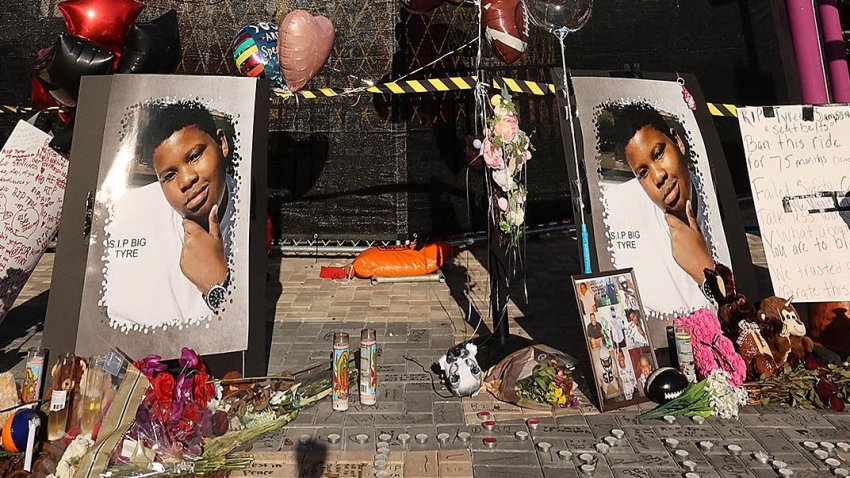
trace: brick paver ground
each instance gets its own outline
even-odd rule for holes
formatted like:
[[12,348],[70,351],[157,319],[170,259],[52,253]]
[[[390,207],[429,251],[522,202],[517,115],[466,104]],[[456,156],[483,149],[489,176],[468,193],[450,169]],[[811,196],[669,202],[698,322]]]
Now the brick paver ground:
[[[557,416],[494,401],[487,393],[466,400],[450,396],[429,371],[430,364],[450,346],[471,336],[479,319],[474,307],[469,318],[470,302],[486,316],[487,274],[480,260],[484,250],[465,251],[444,268],[446,283],[403,283],[371,285],[367,281],[335,282],[318,279],[320,265],[343,264],[346,259],[278,259],[270,262],[270,276],[280,280],[269,285],[269,317],[274,319],[269,371],[296,370],[329,356],[333,331],[349,332],[355,349],[361,327],[377,328],[379,348],[379,397],[377,406],[362,407],[355,392],[348,412],[334,412],[328,400],[301,414],[292,424],[256,443],[257,463],[244,476],[301,477],[355,477],[359,476],[424,477],[634,477],[662,478],[683,477],[690,471],[701,477],[757,477],[780,476],[773,463],[783,462],[797,477],[824,477],[836,474],[806,446],[827,447],[842,468],[850,468],[850,449],[841,449],[850,439],[850,414],[797,410],[776,406],[756,409],[747,406],[738,420],[679,421],[637,425],[633,416],[647,405],[601,414],[585,399],[580,410],[568,410]],[[511,331],[573,353],[579,358],[586,353],[578,323],[569,316],[574,303],[568,276],[577,271],[574,241],[557,234],[528,242],[528,299],[510,303]],[[54,255],[46,254],[0,329],[0,370],[20,370],[23,350],[39,343]],[[478,412],[489,411],[497,425],[490,431],[481,426]],[[750,236],[755,264],[764,266],[758,237]],[[375,462],[377,449],[386,447],[386,460]],[[528,418],[538,418],[541,424],[534,430],[527,425]],[[515,297],[522,297],[522,281],[516,280]],[[483,438],[496,438],[496,446],[488,449]],[[612,436],[613,429],[622,430],[622,439]],[[487,319],[478,332],[489,332]],[[667,440],[671,437],[679,441],[674,448]]]

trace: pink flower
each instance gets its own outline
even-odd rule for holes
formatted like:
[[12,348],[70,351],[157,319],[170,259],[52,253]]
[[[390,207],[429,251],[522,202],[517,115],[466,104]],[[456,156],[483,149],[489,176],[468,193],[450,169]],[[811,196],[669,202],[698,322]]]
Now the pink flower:
[[497,201],[498,206],[501,211],[507,211],[509,206],[508,201],[505,197],[499,197]]
[[499,169],[503,168],[504,162],[501,148],[496,148],[487,136],[484,140],[481,149],[486,165],[493,169]]
[[526,150],[522,152],[522,158],[523,162],[525,162],[529,161],[532,157],[531,151],[530,150]]
[[681,326],[690,333],[695,365],[698,375],[702,378],[709,376],[712,371],[719,368],[729,373],[731,384],[737,387],[741,385],[745,379],[746,367],[744,360],[735,350],[731,341],[722,334],[718,318],[714,313],[706,309],[701,309],[688,316],[682,316],[675,320],[676,324]]
[[515,138],[519,130],[517,119],[512,116],[508,116],[495,123],[494,127],[494,134],[500,137],[504,143],[509,143]]

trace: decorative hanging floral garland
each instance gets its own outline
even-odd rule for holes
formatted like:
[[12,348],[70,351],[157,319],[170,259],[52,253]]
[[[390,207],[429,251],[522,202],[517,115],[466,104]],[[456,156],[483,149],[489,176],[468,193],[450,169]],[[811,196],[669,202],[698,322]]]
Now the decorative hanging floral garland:
[[508,91],[503,88],[501,94],[492,96],[490,102],[493,109],[493,115],[487,119],[481,151],[495,186],[491,188],[491,198],[498,212],[498,227],[507,240],[509,247],[516,247],[524,234],[527,192],[525,181],[525,164],[531,159],[534,149],[527,134],[519,129],[516,107]]

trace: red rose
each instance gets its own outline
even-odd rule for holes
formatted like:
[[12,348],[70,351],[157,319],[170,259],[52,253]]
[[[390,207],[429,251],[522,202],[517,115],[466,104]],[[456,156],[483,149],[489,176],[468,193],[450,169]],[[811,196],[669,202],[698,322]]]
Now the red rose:
[[841,412],[844,410],[845,406],[844,402],[836,396],[834,394],[829,400],[829,405],[831,409],[837,412]]
[[198,406],[194,404],[186,404],[183,409],[182,413],[181,418],[194,424],[199,423],[202,415],[202,413]]
[[829,400],[833,396],[835,396],[838,392],[837,386],[833,383],[825,379],[822,379],[817,382],[816,387],[816,391],[819,396],[824,400]]
[[799,365],[800,361],[799,357],[795,354],[789,354],[787,358],[787,362],[792,368],[796,368]]
[[222,411],[217,411],[212,417],[212,422],[211,431],[213,435],[217,437],[224,435],[228,431],[229,425],[229,421],[226,412]]
[[808,354],[805,359],[805,366],[807,370],[814,370],[821,366],[820,362],[814,354]]
[[205,372],[201,371],[194,374],[194,382],[193,389],[195,402],[205,407],[214,394],[214,387],[212,383],[208,383],[209,377]]
[[153,388],[156,402],[171,402],[173,398],[175,383],[174,377],[169,373],[160,373],[151,379],[151,384]]

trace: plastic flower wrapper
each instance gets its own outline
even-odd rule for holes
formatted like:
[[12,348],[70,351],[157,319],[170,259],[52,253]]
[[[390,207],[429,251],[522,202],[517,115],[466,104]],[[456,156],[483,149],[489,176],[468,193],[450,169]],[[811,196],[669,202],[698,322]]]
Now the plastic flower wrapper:
[[692,385],[679,397],[665,404],[659,406],[636,417],[637,422],[661,418],[666,415],[688,417],[700,416],[704,417],[713,416],[726,419],[738,417],[739,407],[747,404],[747,394],[745,390],[731,384],[728,372],[720,369],[714,369],[706,379]]
[[522,407],[538,409],[576,408],[579,404],[578,398],[574,395],[575,387],[572,376],[576,361],[570,356],[544,345],[534,345],[522,349],[506,357],[488,371],[485,377],[483,387],[497,399],[516,404]]
[[[203,474],[244,469],[252,464],[253,456],[243,451],[264,435],[284,426],[297,417],[299,411],[329,396],[332,392],[330,361],[320,366],[295,375],[283,382],[247,378],[255,384],[219,400],[213,396],[202,408],[198,402],[198,394],[191,395],[194,401],[183,403],[180,418],[175,422],[171,415],[165,418],[145,407],[140,407],[134,426],[124,439],[143,448],[114,459],[114,466],[108,470],[113,478],[167,475],[174,476]],[[194,375],[190,388],[188,379],[175,382],[173,397],[175,402],[188,395],[198,383],[198,375]],[[357,374],[356,367],[350,366],[349,382],[356,382]],[[194,412],[193,406],[202,414],[199,420],[192,420]],[[210,387],[214,394],[216,387]]]

